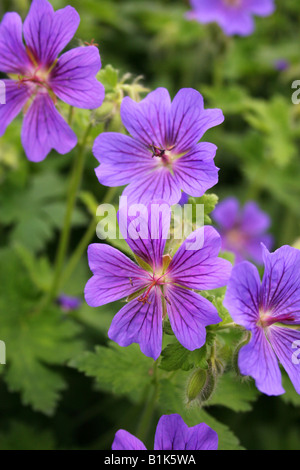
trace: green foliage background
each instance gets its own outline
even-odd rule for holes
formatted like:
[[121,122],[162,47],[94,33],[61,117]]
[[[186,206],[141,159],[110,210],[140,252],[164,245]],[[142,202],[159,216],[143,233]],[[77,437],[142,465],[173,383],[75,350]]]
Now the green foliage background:
[[[63,220],[68,178],[76,150],[65,156],[51,155],[41,164],[32,164],[27,161],[20,143],[21,120],[17,119],[0,141],[0,337],[7,345],[7,365],[0,365],[0,449],[7,449],[109,449],[116,429],[123,428],[135,433],[143,428],[144,405],[151,380],[152,360],[143,356],[135,345],[125,349],[107,341],[107,328],[120,305],[115,304],[96,309],[89,308],[84,302],[79,310],[66,314],[55,304],[39,313],[40,296],[49,290],[56,247]],[[122,76],[128,72],[132,74],[123,87],[142,74],[143,79],[126,90],[132,93],[142,91],[140,84],[149,89],[165,85],[173,96],[180,87],[194,87],[204,95],[206,106],[221,108],[226,116],[225,123],[207,134],[207,140],[218,144],[216,163],[220,169],[220,183],[212,190],[221,198],[233,194],[243,202],[254,198],[272,217],[272,230],[277,246],[295,243],[300,236],[300,160],[299,156],[300,122],[300,106],[293,105],[291,83],[300,77],[300,5],[298,0],[276,0],[277,12],[269,18],[257,18],[255,33],[248,38],[224,38],[216,25],[204,26],[184,20],[189,1],[180,0],[51,0],[55,10],[71,3],[81,14],[81,24],[71,46],[94,39],[99,45],[103,66],[110,64],[119,71],[119,82],[116,72],[108,67],[101,75],[108,98],[102,113],[110,112]],[[156,411],[150,425],[146,444],[151,448],[157,420],[162,413],[179,412],[190,426],[204,420],[221,434],[221,448],[274,449],[300,449],[300,399],[285,378],[286,395],[277,399],[259,395],[251,381],[242,383],[230,372],[225,372],[208,407],[185,406],[183,396],[194,366],[206,367],[202,355],[187,354],[173,341],[164,351],[161,367],[162,379],[159,386]],[[69,252],[76,246],[95,213],[94,209],[105,197],[107,189],[99,185],[93,170],[97,163],[89,149],[80,200],[72,221],[72,235]],[[83,298],[83,288],[90,274],[84,255],[62,288],[65,293]],[[16,10],[24,17],[29,7],[29,0],[1,0],[0,13]],[[78,111],[74,123],[78,136],[89,118],[89,113]],[[291,66],[283,73],[275,69],[274,62],[279,59],[287,59]],[[223,339],[224,353],[240,339],[225,335]],[[94,137],[104,128],[100,117],[89,141],[90,150]],[[110,122],[115,130],[121,128],[117,115]]]

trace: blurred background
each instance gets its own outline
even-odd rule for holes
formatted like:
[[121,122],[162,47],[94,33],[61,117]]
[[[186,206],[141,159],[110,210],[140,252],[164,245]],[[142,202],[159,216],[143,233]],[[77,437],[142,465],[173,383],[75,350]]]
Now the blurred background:
[[[285,244],[300,246],[300,106],[292,104],[292,82],[300,78],[300,4],[298,0],[276,0],[276,13],[266,18],[256,18],[256,31],[247,38],[225,37],[216,24],[204,25],[186,20],[185,15],[190,8],[187,0],[51,0],[53,7],[58,9],[70,4],[81,14],[81,25],[70,47],[94,40],[99,46],[103,66],[110,64],[119,71],[119,79],[128,73],[133,74],[125,79],[130,83],[142,75],[137,83],[150,90],[160,86],[168,88],[172,97],[181,87],[193,87],[203,94],[206,107],[221,107],[225,116],[225,124],[206,133],[206,139],[218,145],[216,163],[220,169],[220,183],[212,190],[221,200],[228,196],[236,196],[241,203],[254,199],[271,218],[275,248]],[[139,406],[133,407],[129,416],[127,397],[100,391],[93,381],[74,369],[65,367],[59,373],[61,378],[49,396],[48,381],[52,378],[39,371],[44,386],[36,392],[46,397],[45,404],[34,398],[27,383],[32,380],[26,369],[26,359],[31,360],[37,341],[29,335],[26,347],[20,340],[14,322],[7,322],[8,303],[18,301],[15,287],[7,286],[12,289],[10,301],[0,303],[0,339],[6,335],[15,346],[20,359],[0,384],[0,448],[88,448],[109,449],[117,423],[128,428],[139,414]],[[19,277],[19,290],[26,289],[26,282],[13,258],[20,259],[33,283],[46,283],[50,269],[47,260],[53,259],[64,212],[63,202],[66,191],[65,177],[68,173],[73,153],[65,157],[54,155],[41,164],[35,165],[27,161],[20,143],[21,120],[17,120],[0,140],[0,247],[16,247],[17,254],[7,256],[9,268],[0,278]],[[209,407],[210,414],[231,428],[246,449],[300,450],[300,398],[292,390],[281,398],[261,397],[252,405],[253,409],[234,410],[216,404]],[[71,313],[88,350],[96,344],[104,344],[113,309],[89,309],[85,304],[75,313]],[[75,271],[64,287],[64,293],[83,299],[83,287],[90,274],[84,256]],[[98,163],[89,152],[82,189],[91,192],[99,204],[107,190],[100,186],[93,172]],[[90,219],[89,208],[83,197],[74,218],[70,252],[81,238]],[[17,11],[25,18],[30,0],[1,0],[0,17],[7,11]],[[56,375],[59,362],[47,360],[52,374]],[[83,112],[75,123],[78,129],[87,118]],[[82,346],[72,345],[71,357]],[[47,339],[49,325],[42,330]],[[23,375],[22,384],[15,377]],[[6,366],[0,366],[0,375]]]

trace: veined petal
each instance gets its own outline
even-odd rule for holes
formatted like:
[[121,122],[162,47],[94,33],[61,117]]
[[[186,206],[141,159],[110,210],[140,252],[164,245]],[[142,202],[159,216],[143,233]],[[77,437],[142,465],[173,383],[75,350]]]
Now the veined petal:
[[215,307],[206,299],[192,291],[175,286],[166,286],[165,292],[167,300],[167,311],[173,331],[179,342],[188,350],[194,350],[200,348],[205,344],[206,336],[206,331],[205,326],[222,322]]
[[98,72],[101,68],[101,62],[98,49],[93,45],[88,47],[80,47],[67,52],[61,56],[51,74],[50,83],[51,87],[56,95],[63,101],[78,108],[93,109],[100,107],[104,99],[105,90],[102,84],[95,77]]
[[170,415],[163,415],[160,419],[157,426],[156,430],[154,446],[154,450],[185,450],[187,445],[188,431],[188,427],[183,420],[180,415],[176,414]]
[[294,386],[297,393],[300,394],[300,331],[288,328],[284,328],[273,326],[268,329],[267,334],[274,350],[281,363],[288,374]]
[[[289,323],[300,324],[300,278],[298,274],[300,271],[300,251],[289,246],[284,246],[270,254],[266,247],[263,247],[263,257],[265,265],[265,270],[262,283],[262,304],[264,312],[269,312],[275,318],[281,316],[280,321],[284,323]],[[287,316],[286,321],[281,317]]]
[[6,13],[0,25],[0,48],[1,52],[0,59],[0,70],[5,73],[24,74],[31,65],[29,58],[26,52],[22,37],[22,21],[20,17],[17,13]]
[[143,353],[147,356],[151,357],[155,360],[160,356],[162,345],[162,309],[161,292],[159,287],[155,286],[151,291],[148,298],[148,302],[144,302],[134,299],[124,306],[116,315],[113,320],[108,333],[109,338],[116,342],[121,346],[127,346],[133,343],[138,343]]
[[128,136],[112,132],[101,134],[96,138],[93,149],[94,156],[99,160],[100,166],[95,171],[100,183],[109,186],[118,186],[125,185],[133,181],[140,181],[140,177],[152,170],[154,170],[157,164],[143,144]]
[[233,197],[229,197],[219,203],[211,214],[213,219],[219,226],[223,230],[228,230],[232,228],[239,220],[239,203],[237,199]]
[[186,450],[218,450],[218,434],[205,423],[201,423],[197,425],[188,429],[188,437]]
[[128,432],[124,430],[119,430],[115,435],[115,437],[112,446],[112,450],[147,450],[144,444],[137,438]]
[[29,88],[26,84],[22,84],[22,85],[17,82],[10,80],[2,80],[5,85],[5,92],[6,104],[0,104],[0,137],[4,134],[8,126],[17,116],[19,114],[26,103],[30,98],[31,93]]
[[216,146],[210,143],[200,143],[186,154],[174,162],[173,167],[174,175],[180,188],[191,196],[200,197],[209,189],[218,183],[218,169],[215,165],[213,160],[215,156],[217,148]]
[[121,107],[121,117],[124,125],[129,132],[134,138],[143,143],[148,147],[154,145],[162,149],[168,148],[168,143],[167,139],[169,127],[169,119],[171,104],[171,100],[168,91],[164,88],[159,88],[148,94],[141,102],[137,103],[128,97],[123,99]]
[[275,354],[265,335],[263,328],[255,328],[252,332],[252,337],[249,343],[240,350],[238,362],[240,370],[243,375],[249,375],[255,379],[256,386],[261,392],[271,396],[275,395],[275,396],[283,394],[285,392],[281,383],[281,374],[278,362]]
[[90,268],[94,275],[88,282],[85,288],[85,299],[89,306],[96,307],[124,298],[139,290],[150,282],[150,278],[148,274],[121,252],[111,246],[103,244],[91,244],[88,249],[88,258]]
[[22,131],[22,142],[28,159],[35,162],[39,162],[45,159],[49,152],[53,149],[61,154],[65,154],[71,151],[77,145],[77,139],[76,135],[56,109],[52,100],[48,94],[44,93],[40,93],[35,98],[25,116]]
[[161,166],[142,174],[126,187],[123,193],[128,199],[128,204],[142,203],[147,204],[154,200],[162,200],[166,202],[170,205],[176,204],[181,199],[181,189],[178,183],[167,167]]
[[[161,201],[153,202],[147,206],[124,206],[120,205],[120,209],[118,214],[120,229],[123,236],[127,243],[135,254],[151,266],[153,270],[157,267],[162,266],[162,260],[165,246],[168,235],[170,224],[171,213],[169,205]],[[136,212],[132,212],[133,208]]]
[[252,329],[259,319],[260,286],[260,277],[257,268],[249,262],[245,261],[234,266],[231,277],[228,283],[227,289],[224,301],[224,305],[228,310],[234,321],[248,329]]
[[208,225],[200,228],[191,234],[184,242],[175,254],[170,264],[168,271],[168,276],[173,282],[192,289],[202,290],[218,288],[226,285],[231,273],[232,267],[231,263],[223,259],[217,257],[221,246],[221,240],[220,236],[216,230]]
[[37,60],[38,64],[49,66],[54,62],[58,55],[66,46],[74,36],[80,22],[80,18],[78,13],[73,7],[69,6],[55,12],[51,4],[46,0],[33,0],[30,10],[24,24],[24,35],[26,43]]
[[224,117],[222,111],[218,109],[204,109],[203,97],[199,92],[193,89],[186,88],[179,91],[172,102],[171,111],[171,118],[169,138],[169,142],[173,145],[175,145],[174,152],[179,154],[190,150],[202,137],[209,128],[219,125],[224,121]]

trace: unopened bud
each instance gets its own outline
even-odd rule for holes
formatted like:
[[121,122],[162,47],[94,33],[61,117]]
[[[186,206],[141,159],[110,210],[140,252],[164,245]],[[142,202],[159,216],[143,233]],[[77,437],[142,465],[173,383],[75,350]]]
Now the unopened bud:
[[189,402],[195,399],[199,395],[200,395],[206,382],[207,378],[207,371],[202,369],[197,369],[192,375],[189,381],[187,389],[187,397]]
[[211,369],[210,368],[207,374],[207,378],[204,386],[199,396],[198,397],[199,403],[202,404],[208,401],[212,396],[215,391],[217,382],[217,376],[213,373]]

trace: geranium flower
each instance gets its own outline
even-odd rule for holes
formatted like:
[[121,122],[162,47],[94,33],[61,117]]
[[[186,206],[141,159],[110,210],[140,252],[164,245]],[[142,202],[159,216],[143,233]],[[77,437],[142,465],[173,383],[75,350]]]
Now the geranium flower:
[[296,390],[300,395],[300,353],[300,331],[294,328],[300,324],[300,251],[289,246],[283,246],[272,254],[263,246],[263,257],[265,265],[265,270],[262,282],[255,266],[248,262],[241,263],[234,267],[228,286],[224,302],[234,321],[243,326],[253,334],[249,343],[239,351],[239,367],[242,374],[251,376],[255,379],[257,388],[262,392],[268,395],[279,395],[285,392],[281,383],[281,372],[278,364],[279,360],[289,376]]
[[217,22],[227,36],[235,35],[246,36],[253,33],[255,27],[253,17],[253,15],[264,16],[268,16],[272,14],[275,8],[274,0],[191,0],[192,11],[187,14],[189,19],[195,19],[204,24],[213,22]]
[[[53,148],[60,154],[66,154],[76,146],[77,138],[75,134],[57,110],[56,106],[58,98],[72,106],[80,108],[93,109],[101,106],[104,96],[104,88],[95,77],[101,66],[100,56],[97,48],[93,46],[77,48],[67,52],[58,58],[59,53],[63,50],[73,37],[79,25],[80,18],[75,9],[69,6],[61,10],[54,12],[53,8],[47,0],[33,0],[29,13],[22,28],[22,21],[18,13],[6,13],[0,25],[0,70],[10,76],[11,80],[4,80],[6,87],[6,104],[0,107],[0,137],[4,134],[7,127],[24,108],[25,114],[22,131],[22,142],[28,159],[37,163],[44,159]],[[23,32],[26,44],[23,43]]]
[[81,299],[77,297],[68,296],[64,294],[62,294],[58,297],[57,302],[65,312],[67,312],[78,309],[81,305]]
[[273,238],[270,234],[266,234],[271,222],[269,216],[259,208],[257,204],[253,201],[248,201],[242,209],[236,198],[230,197],[218,204],[212,214],[212,218],[217,224],[217,228],[222,238],[222,249],[233,252],[236,257],[235,259],[236,263],[240,262],[246,259],[250,259],[261,265],[262,261],[262,256],[261,243],[264,243],[270,250],[273,244]]
[[210,143],[198,143],[208,129],[222,123],[224,118],[220,109],[204,109],[203,99],[200,93],[192,89],[181,89],[175,97],[172,103],[168,91],[163,88],[158,88],[139,103],[134,102],[131,98],[127,97],[123,100],[121,107],[121,116],[124,125],[132,137],[117,133],[103,133],[96,139],[94,147],[94,154],[101,164],[96,170],[96,174],[101,184],[108,186],[117,186],[128,185],[122,194],[128,197],[129,203],[141,202],[147,204],[154,200],[164,200],[171,205],[177,203],[180,199],[182,190],[192,196],[201,196],[218,181],[218,170],[213,161],[216,151],[216,146]]
[[[135,255],[142,261],[140,267],[118,250],[105,244],[91,244],[88,249],[89,266],[94,275],[88,282],[85,289],[85,299],[90,306],[97,307],[130,296],[129,302],[120,310],[114,318],[108,333],[109,337],[121,346],[127,346],[135,342],[139,343],[142,353],[157,360],[161,352],[162,344],[162,329],[163,319],[168,315],[175,335],[182,345],[189,350],[200,348],[205,343],[206,333],[205,326],[220,323],[220,319],[216,309],[209,301],[193,291],[192,289],[200,290],[213,289],[226,285],[231,272],[231,263],[218,257],[221,241],[219,234],[209,225],[195,231],[186,239],[172,258],[168,254],[163,256],[170,223],[170,207],[166,205],[153,204],[136,219],[128,218],[128,233],[121,222],[120,224],[123,236]],[[155,209],[162,208],[161,212]],[[190,246],[193,241],[195,246]]]
[[[180,415],[176,414],[164,415],[159,420],[156,430],[154,445],[154,450],[218,450],[218,437],[217,433],[204,423],[202,423],[190,428],[186,425]],[[125,430],[118,430],[112,445],[112,450],[147,450],[143,442]]]

